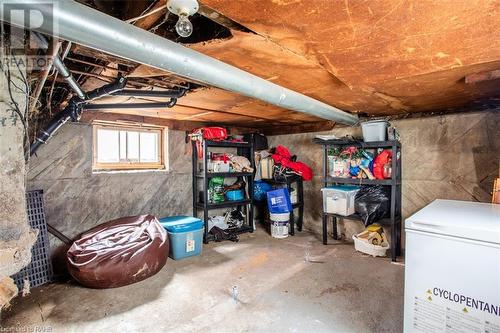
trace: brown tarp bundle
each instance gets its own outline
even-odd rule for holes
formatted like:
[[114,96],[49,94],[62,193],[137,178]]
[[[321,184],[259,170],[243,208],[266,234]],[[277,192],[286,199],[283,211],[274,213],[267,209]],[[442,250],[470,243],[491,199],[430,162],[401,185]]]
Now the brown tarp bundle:
[[100,289],[118,287],[138,282],[155,274],[164,266],[167,260],[169,249],[167,233],[155,217],[151,215],[141,215],[121,218],[104,223],[93,228],[82,234],[79,239],[75,241],[67,252],[68,264],[68,270],[75,280],[87,287]]

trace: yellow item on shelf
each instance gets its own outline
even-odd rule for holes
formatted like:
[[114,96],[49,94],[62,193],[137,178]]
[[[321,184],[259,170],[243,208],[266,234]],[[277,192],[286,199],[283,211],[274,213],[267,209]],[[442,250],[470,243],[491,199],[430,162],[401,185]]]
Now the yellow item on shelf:
[[360,233],[356,235],[357,238],[370,244],[380,246],[384,246],[389,243],[388,242],[383,229],[379,224],[373,224],[368,226],[365,230]]
[[383,233],[383,229],[380,225],[375,223],[375,224],[370,225],[365,229],[368,231],[373,232],[377,232],[381,234]]

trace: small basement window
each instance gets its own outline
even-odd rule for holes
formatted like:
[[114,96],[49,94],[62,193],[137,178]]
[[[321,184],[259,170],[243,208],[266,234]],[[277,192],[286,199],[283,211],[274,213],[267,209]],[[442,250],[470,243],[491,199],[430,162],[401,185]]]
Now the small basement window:
[[165,169],[167,165],[166,160],[166,134],[167,128],[144,126],[140,125],[134,126],[124,126],[113,124],[93,124],[93,168],[95,171],[102,170],[141,170],[150,169],[154,170]]

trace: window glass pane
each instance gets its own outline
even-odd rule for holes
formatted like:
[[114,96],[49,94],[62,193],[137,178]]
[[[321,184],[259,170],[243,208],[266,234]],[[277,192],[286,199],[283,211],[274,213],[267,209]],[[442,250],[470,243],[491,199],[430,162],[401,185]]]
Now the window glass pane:
[[155,132],[140,132],[140,162],[159,162],[158,155],[158,144],[159,134]]
[[137,132],[127,131],[127,157],[128,161],[139,161],[139,132]]
[[95,142],[95,147],[97,150],[95,153],[95,162],[103,165],[95,165],[96,169],[101,167],[104,169],[125,170],[147,168],[156,168],[150,165],[162,162],[162,132],[158,130],[148,130],[118,127],[97,127],[96,131]]
[[120,139],[120,153],[119,151],[120,157],[120,161],[126,161],[127,157],[126,148],[127,150],[126,139],[126,131],[119,131]]
[[110,163],[119,161],[118,148],[118,131],[115,130],[99,129],[97,131],[97,161],[100,163]]

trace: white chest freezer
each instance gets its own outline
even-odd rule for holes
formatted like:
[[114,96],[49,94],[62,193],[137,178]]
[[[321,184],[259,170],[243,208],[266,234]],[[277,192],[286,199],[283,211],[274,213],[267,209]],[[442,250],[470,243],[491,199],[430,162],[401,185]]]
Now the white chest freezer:
[[405,278],[404,332],[423,332],[428,333],[449,332],[457,333],[464,332],[500,333],[500,205],[446,200],[436,200],[405,220],[406,241]]

